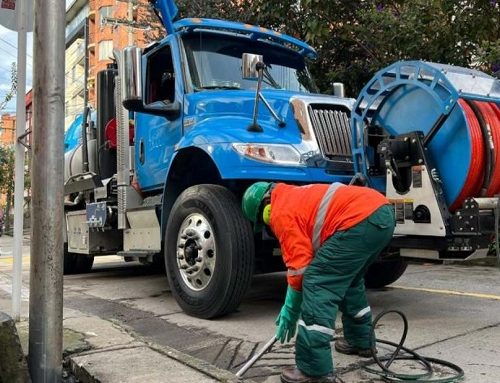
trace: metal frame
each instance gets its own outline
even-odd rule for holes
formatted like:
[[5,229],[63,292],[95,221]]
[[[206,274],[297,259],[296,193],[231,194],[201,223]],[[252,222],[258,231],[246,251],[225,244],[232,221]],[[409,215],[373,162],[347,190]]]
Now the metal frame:
[[[367,138],[367,130],[372,116],[376,114],[391,93],[401,86],[411,84],[427,92],[435,101],[441,112],[441,116],[435,124],[438,129],[443,121],[452,111],[459,98],[500,103],[500,81],[479,71],[446,65],[419,61],[400,61],[379,71],[363,89],[354,106],[351,123],[354,166],[356,172],[361,172],[370,180],[368,176],[369,163],[366,156]],[[442,91],[447,93],[446,97],[440,96],[435,89],[439,86]],[[431,129],[432,134],[436,134],[436,129]]]

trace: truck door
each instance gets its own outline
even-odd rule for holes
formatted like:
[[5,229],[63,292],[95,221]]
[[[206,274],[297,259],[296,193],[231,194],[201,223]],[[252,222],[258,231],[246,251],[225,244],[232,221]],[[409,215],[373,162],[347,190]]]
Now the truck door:
[[[169,160],[173,154],[175,144],[180,140],[182,133],[182,115],[174,120],[169,120],[165,117],[155,116],[143,113],[136,113],[135,163],[137,179],[142,190],[148,191],[162,188],[165,181]],[[176,101],[182,104],[183,85],[181,71],[178,58],[178,47],[176,39],[172,36],[144,56],[143,68],[147,68],[143,74],[144,88],[144,104],[150,104],[160,102],[170,103]]]

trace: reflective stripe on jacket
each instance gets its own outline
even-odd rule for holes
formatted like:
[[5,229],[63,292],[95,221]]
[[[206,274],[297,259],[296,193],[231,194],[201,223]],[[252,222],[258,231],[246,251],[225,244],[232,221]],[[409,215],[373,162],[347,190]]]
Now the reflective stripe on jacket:
[[284,261],[288,269],[287,279],[290,286],[301,292],[303,275],[318,248],[325,240],[336,232],[346,230],[361,222],[381,206],[390,203],[381,193],[369,188],[356,186],[349,186],[336,183],[331,185],[323,184],[306,185],[301,187],[282,184],[277,184],[271,193],[271,215],[270,224],[271,228],[279,240]]

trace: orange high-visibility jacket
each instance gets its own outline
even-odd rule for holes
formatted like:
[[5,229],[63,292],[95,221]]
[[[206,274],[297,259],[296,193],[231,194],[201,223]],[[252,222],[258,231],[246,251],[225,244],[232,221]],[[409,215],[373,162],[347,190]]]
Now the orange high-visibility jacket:
[[282,184],[277,184],[271,194],[271,211],[270,224],[271,228],[279,240],[284,261],[288,269],[288,284],[296,290],[301,292],[303,274],[321,244],[336,232],[346,230],[361,222],[381,206],[390,203],[381,193],[369,188],[356,186],[349,186],[336,183],[331,185],[323,184],[306,185],[301,187]]

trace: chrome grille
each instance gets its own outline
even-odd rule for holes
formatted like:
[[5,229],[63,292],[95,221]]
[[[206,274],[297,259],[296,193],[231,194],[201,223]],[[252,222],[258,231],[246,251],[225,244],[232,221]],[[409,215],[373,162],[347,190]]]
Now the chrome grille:
[[352,157],[350,115],[350,111],[344,107],[335,105],[317,105],[313,104],[309,106],[309,112],[312,125],[318,144],[323,155],[326,159],[338,161],[352,162]]

